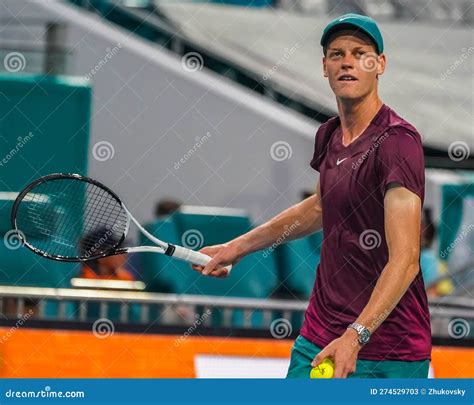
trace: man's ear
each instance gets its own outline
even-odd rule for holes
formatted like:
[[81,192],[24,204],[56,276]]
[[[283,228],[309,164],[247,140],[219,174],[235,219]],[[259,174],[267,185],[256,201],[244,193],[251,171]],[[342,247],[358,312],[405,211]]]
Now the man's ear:
[[384,73],[386,65],[386,57],[383,53],[378,56],[378,60],[379,62],[377,68],[377,76],[381,75]]
[[324,77],[328,77],[328,74],[326,64],[326,57],[324,56],[322,60],[323,70],[323,75]]

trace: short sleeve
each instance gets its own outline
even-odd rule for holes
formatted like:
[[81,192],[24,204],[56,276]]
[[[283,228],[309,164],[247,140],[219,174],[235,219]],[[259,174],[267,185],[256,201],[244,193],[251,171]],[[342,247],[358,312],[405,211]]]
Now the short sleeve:
[[310,162],[310,166],[316,171],[320,172],[320,167],[322,160],[323,160],[329,145],[329,140],[332,132],[328,131],[328,126],[331,124],[332,120],[331,120],[321,126],[320,126],[315,136],[313,156]]
[[423,203],[424,197],[425,179],[424,170],[424,160],[423,149],[420,135],[403,128],[393,128],[386,132],[383,138],[379,140],[379,145],[377,153],[377,170],[379,177],[381,191],[384,196],[390,185],[395,183],[398,185],[406,188],[419,196]]

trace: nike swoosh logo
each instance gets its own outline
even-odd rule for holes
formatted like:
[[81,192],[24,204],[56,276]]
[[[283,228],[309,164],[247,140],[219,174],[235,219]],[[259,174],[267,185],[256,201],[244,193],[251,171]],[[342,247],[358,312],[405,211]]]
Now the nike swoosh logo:
[[337,166],[341,164],[341,163],[347,159],[347,157],[341,160],[337,159],[336,163],[337,165]]

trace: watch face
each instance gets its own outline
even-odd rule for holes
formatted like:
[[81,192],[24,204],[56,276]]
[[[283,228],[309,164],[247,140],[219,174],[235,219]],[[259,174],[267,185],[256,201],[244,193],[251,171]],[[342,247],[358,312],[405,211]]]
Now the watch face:
[[367,344],[370,338],[370,332],[366,329],[364,328],[360,334],[359,337],[362,344]]

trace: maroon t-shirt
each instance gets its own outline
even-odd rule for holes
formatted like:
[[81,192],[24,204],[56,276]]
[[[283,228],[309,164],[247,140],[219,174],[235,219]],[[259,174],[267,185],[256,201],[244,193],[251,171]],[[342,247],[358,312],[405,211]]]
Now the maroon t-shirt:
[[[388,186],[397,183],[418,195],[424,201],[424,160],[421,138],[416,129],[384,104],[363,134],[346,147],[342,143],[342,134],[339,118],[333,118],[321,126],[316,134],[314,154],[310,166],[320,172],[324,239],[314,287],[300,335],[322,348],[343,334],[349,324],[355,321],[368,302],[374,287],[388,260],[388,250],[384,228],[384,196]],[[398,304],[388,316],[381,314],[382,323],[372,336],[370,341],[359,353],[359,359],[372,360],[394,360],[413,361],[430,359],[431,349],[431,334],[428,304],[421,272],[420,271]]]

